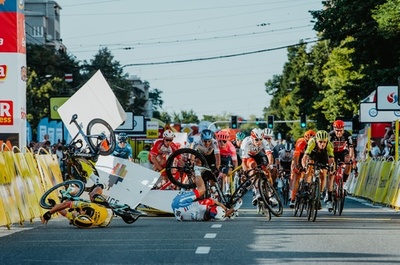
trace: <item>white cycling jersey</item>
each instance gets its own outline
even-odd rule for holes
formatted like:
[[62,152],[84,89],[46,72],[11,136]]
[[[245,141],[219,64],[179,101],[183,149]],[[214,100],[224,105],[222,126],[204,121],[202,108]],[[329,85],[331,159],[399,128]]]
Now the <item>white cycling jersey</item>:
[[206,156],[211,154],[214,150],[214,154],[219,154],[220,152],[218,147],[218,143],[216,139],[211,139],[211,145],[208,147],[206,147],[201,139],[197,139],[199,140],[195,140],[192,145],[192,149],[194,149],[198,151],[202,154]]
[[256,145],[254,144],[251,136],[247,136],[243,141],[241,145],[241,149],[242,159],[245,158],[249,158],[256,155],[261,151],[264,150],[266,154],[270,153],[272,151],[271,150],[266,140],[264,139],[260,140],[262,141],[260,145]]

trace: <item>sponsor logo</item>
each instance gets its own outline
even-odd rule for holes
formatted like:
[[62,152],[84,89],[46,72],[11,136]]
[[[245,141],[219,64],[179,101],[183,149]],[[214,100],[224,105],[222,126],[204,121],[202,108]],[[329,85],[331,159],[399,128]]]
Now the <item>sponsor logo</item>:
[[387,95],[387,101],[390,103],[397,103],[398,99],[397,93],[393,92]]
[[13,115],[12,117],[13,111],[13,103],[12,101],[4,100],[0,100],[0,125],[13,125]]
[[6,80],[5,79],[7,75],[7,65],[0,65],[0,81],[2,80]]

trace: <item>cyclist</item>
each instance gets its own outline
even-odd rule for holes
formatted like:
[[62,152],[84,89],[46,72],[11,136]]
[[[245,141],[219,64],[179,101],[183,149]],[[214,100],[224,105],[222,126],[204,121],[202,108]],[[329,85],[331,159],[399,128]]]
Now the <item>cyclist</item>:
[[[279,149],[280,144],[273,139],[274,138],[274,134],[272,129],[266,128],[263,131],[264,135],[264,139],[265,139],[269,147],[272,152],[274,162],[276,158],[277,160]],[[278,173],[276,168],[272,166],[270,170],[273,181],[275,181],[277,177]],[[273,161],[272,164],[274,163]]]
[[293,158],[293,151],[292,144],[287,142],[286,144],[285,142],[284,148],[280,150],[278,156],[276,160],[277,164],[277,169],[280,171],[284,171],[286,176],[287,175],[290,176],[291,172],[291,166]]
[[233,169],[231,168],[236,168],[238,165],[236,150],[235,146],[230,142],[230,134],[226,131],[219,131],[216,135],[218,142],[221,159],[220,175],[222,179],[223,187],[224,194],[230,194],[230,185],[231,181],[227,174]]
[[[236,139],[232,141],[232,144],[235,146],[236,150],[238,165],[241,165],[242,163],[242,159],[241,150],[240,148],[241,144],[246,137],[246,135],[242,132],[237,132],[236,135]],[[243,169],[241,168],[240,170],[235,172],[234,181],[234,189],[236,190],[239,186],[241,184],[240,177],[241,173],[243,173]]]
[[[302,159],[302,167],[306,168],[307,163],[315,164],[320,163],[324,165],[334,166],[334,161],[333,144],[329,140],[329,133],[323,130],[319,130],[321,131],[317,131],[316,136],[309,140],[304,155]],[[327,174],[327,170],[328,169],[324,168],[320,170],[322,174],[320,184],[321,184],[320,188],[321,192],[325,186],[325,182]],[[313,172],[312,167],[307,168],[305,183],[311,183],[311,176]],[[333,210],[332,200],[331,196],[326,203],[328,210]],[[332,195],[333,186],[328,186],[328,193],[331,192],[330,194]]]
[[[334,130],[329,133],[329,141],[333,143],[335,162],[337,166],[338,159],[342,162],[346,163],[343,175],[343,184],[347,181],[349,175],[352,169],[351,161],[355,161],[355,154],[354,150],[352,137],[351,133],[346,130],[344,130],[345,124],[342,120],[336,120],[333,124],[333,128]],[[331,186],[330,193],[329,190],[326,198],[329,202],[329,199],[332,200],[332,193],[335,177],[333,171],[328,180],[328,186]]]
[[[97,203],[92,202],[74,201],[65,201],[61,203],[54,205],[53,208],[48,211],[42,216],[41,220],[43,224],[47,224],[51,217],[54,213],[58,212],[72,222],[70,223],[80,228],[89,228],[95,226],[105,227],[109,225],[114,215],[111,209],[108,209],[104,206]],[[93,200],[103,203],[103,204],[108,202],[101,195],[97,195]]]
[[305,149],[306,151],[307,144],[310,138],[315,136],[315,132],[313,130],[309,130],[304,133],[304,137],[298,139],[295,144],[295,149],[293,153],[292,167],[291,184],[292,189],[291,194],[291,200],[289,206],[290,208],[294,208],[296,195],[297,193],[298,188],[300,179],[303,177],[303,173],[304,173],[301,167],[301,162],[304,155]]
[[[258,128],[254,128],[251,132],[251,135],[245,138],[241,144],[242,162],[243,171],[247,171],[262,164],[267,165],[271,168],[273,165],[274,160],[273,157],[272,152],[267,142],[263,137],[264,135],[262,130]],[[254,194],[252,202],[254,206],[257,204],[257,200],[261,197],[258,188],[259,187],[254,187]],[[273,181],[269,174],[268,174],[270,182],[273,186]],[[277,202],[273,202],[273,204],[277,204]]]
[[228,217],[230,217],[235,210],[233,209],[227,209],[223,204],[216,200],[209,198],[200,199],[205,193],[206,187],[202,177],[203,172],[209,169],[200,167],[195,167],[195,178],[196,188],[191,191],[186,191],[178,194],[173,200],[171,205],[173,212],[175,216],[177,221],[199,221],[220,220],[224,220]]
[[111,154],[114,156],[122,158],[127,159],[130,161],[133,161],[132,149],[130,145],[131,144],[127,144],[127,137],[126,133],[120,133],[118,136],[117,141],[118,139],[118,144],[115,148],[114,152]]
[[[179,148],[178,145],[173,142],[175,135],[173,131],[168,129],[163,132],[163,138],[156,140],[153,146],[150,151],[149,156],[149,161],[153,166],[153,170],[161,172],[165,168],[168,156]],[[157,184],[161,186],[169,181],[166,175],[165,171],[161,173],[161,182]]]
[[206,160],[208,165],[209,165],[213,172],[220,168],[221,162],[220,153],[217,140],[215,139],[214,138],[214,132],[208,129],[205,129],[201,131],[199,140],[193,142],[191,148],[198,151],[200,153],[204,156]]

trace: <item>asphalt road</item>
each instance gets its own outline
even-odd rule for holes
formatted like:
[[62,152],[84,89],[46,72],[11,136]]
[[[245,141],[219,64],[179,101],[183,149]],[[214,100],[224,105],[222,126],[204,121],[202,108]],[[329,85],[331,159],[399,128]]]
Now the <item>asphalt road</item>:
[[286,207],[283,216],[268,220],[257,213],[255,208],[250,203],[251,198],[247,197],[236,219],[219,222],[178,222],[172,217],[142,217],[134,224],[125,224],[121,219],[115,218],[108,228],[78,229],[68,224],[67,220],[62,218],[52,219],[48,225],[42,225],[38,220],[23,227],[15,224],[10,231],[5,228],[0,228],[0,264],[214,264],[370,264],[400,264],[399,242],[400,234],[400,214],[389,208],[371,205],[367,201],[355,198],[347,198],[343,216],[335,216],[324,209],[319,212],[316,222],[310,222],[304,217],[293,217],[293,211]]

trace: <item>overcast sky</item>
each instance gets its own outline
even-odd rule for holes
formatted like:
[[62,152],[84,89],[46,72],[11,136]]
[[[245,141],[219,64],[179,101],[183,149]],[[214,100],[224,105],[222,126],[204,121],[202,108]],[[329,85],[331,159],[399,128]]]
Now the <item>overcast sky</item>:
[[124,71],[149,82],[152,89],[156,88],[162,91],[163,111],[170,113],[193,110],[201,119],[203,115],[233,114],[248,118],[251,114],[261,118],[263,108],[269,105],[270,98],[265,91],[265,82],[275,74],[282,74],[283,65],[287,60],[286,46],[296,44],[301,40],[310,41],[316,40],[316,33],[312,30],[313,24],[311,14],[307,11],[320,9],[322,5],[320,1],[303,0],[221,0],[217,1],[151,0],[146,1],[128,0],[101,1],[91,0],[57,0],[61,8],[61,37],[69,52],[81,60],[91,60],[101,47],[108,47],[114,56],[124,66]]

